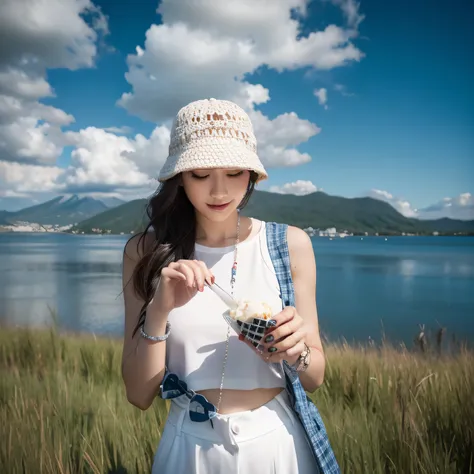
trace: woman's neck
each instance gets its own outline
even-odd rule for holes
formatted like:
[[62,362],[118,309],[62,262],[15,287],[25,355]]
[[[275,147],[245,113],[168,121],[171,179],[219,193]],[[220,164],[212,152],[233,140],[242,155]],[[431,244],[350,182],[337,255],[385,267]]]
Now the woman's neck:
[[[213,247],[225,247],[234,244],[237,236],[237,229],[238,213],[236,212],[224,221],[218,222],[212,221],[200,215],[196,215],[197,226],[196,237],[196,242],[202,245]],[[243,241],[247,237],[251,230],[252,224],[251,219],[245,217],[241,217],[240,230],[240,240]]]

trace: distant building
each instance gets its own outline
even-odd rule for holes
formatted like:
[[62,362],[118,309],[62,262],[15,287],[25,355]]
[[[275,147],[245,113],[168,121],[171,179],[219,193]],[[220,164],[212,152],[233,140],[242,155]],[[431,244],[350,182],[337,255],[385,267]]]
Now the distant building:
[[338,237],[342,238],[353,235],[353,233],[350,233],[346,230],[340,232],[339,233],[335,227],[329,228],[325,230],[315,229],[311,226],[303,230],[310,236],[328,237],[333,238]]

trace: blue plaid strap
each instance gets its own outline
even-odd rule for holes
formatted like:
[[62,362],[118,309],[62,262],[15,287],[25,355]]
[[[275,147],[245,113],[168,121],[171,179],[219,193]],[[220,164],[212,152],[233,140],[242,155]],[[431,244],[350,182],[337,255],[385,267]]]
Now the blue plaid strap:
[[[285,371],[287,391],[294,409],[298,416],[305,430],[314,454],[318,464],[320,474],[340,474],[340,470],[333,451],[331,447],[323,421],[317,408],[307,395],[300,381],[298,372],[284,361],[283,366]],[[266,224],[267,243],[280,288],[280,294],[283,306],[295,306],[295,299],[293,282],[291,272],[289,252],[287,241],[287,225],[271,222]]]

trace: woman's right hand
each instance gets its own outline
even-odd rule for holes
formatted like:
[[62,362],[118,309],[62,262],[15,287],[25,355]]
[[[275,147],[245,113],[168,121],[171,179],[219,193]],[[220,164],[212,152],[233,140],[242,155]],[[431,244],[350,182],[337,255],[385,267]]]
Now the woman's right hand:
[[214,276],[204,262],[196,260],[187,260],[183,259],[176,262],[172,262],[161,271],[161,277],[153,298],[150,304],[161,314],[167,314],[174,309],[183,306],[193,298],[198,291],[204,291],[204,285],[206,281],[211,285],[214,281]]

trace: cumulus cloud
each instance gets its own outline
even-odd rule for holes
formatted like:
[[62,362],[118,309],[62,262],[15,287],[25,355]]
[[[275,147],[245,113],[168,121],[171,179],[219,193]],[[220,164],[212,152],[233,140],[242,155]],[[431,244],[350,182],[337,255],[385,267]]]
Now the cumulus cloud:
[[106,19],[98,8],[89,0],[21,0],[5,0],[0,3],[0,156],[2,160],[31,164],[54,165],[63,149],[62,127],[74,122],[74,117],[57,108],[39,103],[40,99],[54,96],[54,92],[46,79],[46,69],[51,68],[67,68],[73,70],[83,67],[92,67],[97,53],[96,41],[108,32]]
[[64,142],[62,134],[62,127],[73,122],[74,117],[57,108],[36,102],[5,95],[0,95],[0,155],[3,160],[23,163],[51,165],[55,164],[63,149]]
[[[132,137],[129,127],[112,126],[102,129],[88,127],[75,133],[63,129],[74,122],[74,117],[61,109],[41,103],[42,99],[56,95],[45,75],[48,68],[67,68],[71,70],[93,66],[101,40],[108,32],[107,19],[90,0],[22,0],[6,0],[0,3],[0,152],[4,182],[3,195],[24,193],[26,188],[39,191],[41,179],[48,181],[43,190],[53,192],[132,192],[149,188],[167,156],[169,140],[169,121],[180,107],[193,100],[205,97],[227,98],[236,102],[246,109],[253,121],[259,145],[259,154],[266,166],[296,166],[311,160],[311,156],[298,150],[298,146],[321,132],[318,126],[290,111],[270,118],[254,108],[270,101],[270,91],[261,84],[252,84],[245,78],[263,66],[279,71],[302,68],[329,69],[360,60],[364,54],[352,43],[357,34],[357,5],[349,0],[335,2],[346,16],[347,24],[342,26],[331,25],[303,36],[300,21],[306,14],[307,0],[284,0],[277,2],[262,0],[207,0],[175,2],[163,0],[158,9],[164,24],[153,25],[148,29],[143,47],[137,46],[135,54],[128,56],[126,78],[131,87],[117,102],[134,115],[160,123],[148,137],[138,134]],[[54,166],[66,145],[73,147],[70,166],[63,170]]]
[[368,196],[387,202],[403,215],[407,217],[412,217],[420,219],[431,219],[448,218],[466,220],[474,219],[474,196],[469,193],[463,193],[458,196],[453,198],[447,197],[436,203],[425,208],[420,209],[414,208],[412,204],[408,201],[394,196],[390,193],[384,190],[372,189]]
[[48,83],[44,77],[32,75],[28,74],[24,71],[8,67],[6,70],[0,71],[0,94],[13,97],[16,97],[28,100],[35,100],[39,98],[50,97],[54,95],[49,83]]
[[406,217],[417,217],[417,209],[414,209],[409,201],[402,199],[396,197],[387,191],[377,189],[373,189],[368,193],[370,197],[384,201],[390,204],[399,212]]
[[88,127],[77,132],[69,131],[64,133],[65,144],[73,147],[70,165],[65,168],[0,161],[0,197],[23,197],[39,194],[57,193],[64,194],[77,193],[115,196],[127,199],[147,196],[156,189],[158,183],[155,179],[167,156],[169,141],[169,129],[161,125],[155,129],[148,138],[138,133],[132,138],[115,134],[96,127]]
[[454,197],[446,197],[434,204],[425,208],[420,209],[418,213],[421,219],[438,219],[444,217],[448,217],[453,219],[474,220],[474,196],[470,193],[466,192]]
[[170,130],[165,126],[159,126],[154,129],[149,138],[141,134],[137,134],[131,142],[133,150],[124,152],[124,155],[128,157],[137,167],[141,172],[153,178],[158,176],[159,172],[165,161],[168,155],[168,150],[170,138]]
[[122,95],[119,103],[133,113],[153,121],[161,121],[173,115],[178,108],[195,99],[205,97],[227,98],[235,101],[248,108],[268,100],[268,93],[262,85],[249,85],[245,80],[246,74],[254,72],[263,65],[281,72],[306,67],[329,69],[360,60],[364,54],[350,41],[354,35],[353,29],[330,25],[323,30],[312,32],[306,36],[302,36],[298,18],[305,15],[307,0],[282,0],[274,3],[264,0],[208,0],[175,2],[171,0],[163,0],[158,9],[164,24],[151,26],[147,32],[144,48],[137,47],[136,54],[128,56],[129,71],[125,75],[133,90]]
[[57,179],[64,173],[64,169],[54,166],[44,166],[24,164],[12,162],[0,161],[0,196],[5,197],[20,197],[28,195],[32,193],[44,193],[58,190]]
[[319,133],[322,130],[314,124],[307,120],[301,119],[293,112],[282,114],[271,120],[259,111],[251,110],[249,114],[253,124],[258,143],[258,153],[264,165],[268,167],[289,166],[295,166],[309,162],[312,157],[306,153],[299,152],[295,147],[300,144]]
[[269,190],[271,192],[283,194],[306,195],[317,191],[321,191],[321,188],[319,188],[310,181],[308,180],[296,180],[298,181],[286,183],[282,185],[275,185],[270,187]]
[[[30,69],[42,72],[46,67],[76,69],[82,67],[92,67],[97,50],[96,42],[99,34],[106,34],[108,30],[106,19],[98,8],[89,0],[20,0],[1,0],[0,5],[0,65],[9,65],[20,70]],[[91,21],[86,23],[85,17],[89,17]]]
[[94,127],[89,127],[78,132],[69,132],[65,134],[69,144],[75,147],[71,154],[71,164],[66,169],[60,180],[60,187],[67,192],[82,192],[86,191],[93,192],[108,190],[112,191],[117,188],[123,187],[128,188],[139,188],[145,186],[149,180],[148,175],[140,171],[136,163],[125,155],[135,152],[134,143],[126,137],[116,135]]
[[318,89],[314,90],[314,94],[318,99],[319,104],[325,108],[326,110],[328,109],[327,100],[328,99],[327,94],[327,89],[325,88],[320,88],[322,89]]

